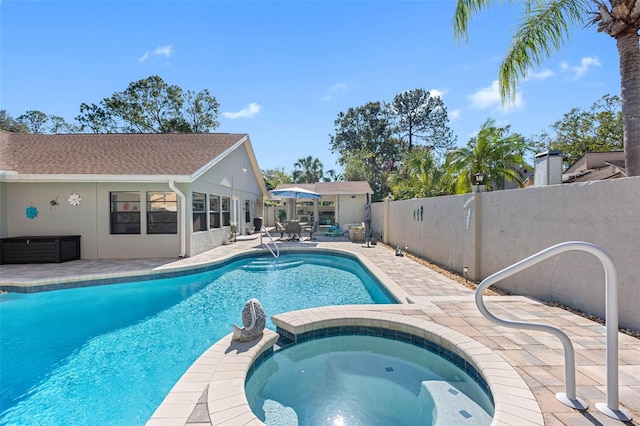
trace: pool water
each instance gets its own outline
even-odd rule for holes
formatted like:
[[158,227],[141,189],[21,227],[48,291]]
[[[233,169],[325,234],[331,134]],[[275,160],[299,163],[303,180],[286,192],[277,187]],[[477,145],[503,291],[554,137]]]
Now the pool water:
[[[245,258],[210,271],[180,277],[28,294],[1,294],[0,299],[0,424],[82,425],[93,424],[133,425],[145,423],[180,377],[197,358],[216,341],[230,333],[232,324],[241,325],[241,311],[246,301],[253,297],[260,300],[268,316],[287,311],[326,305],[393,303],[357,262],[343,257],[317,254],[284,254],[278,259],[261,257]],[[268,321],[268,328],[276,328]]]
[[352,335],[322,338],[292,345],[277,351],[254,371],[247,381],[245,387],[247,398],[254,414],[268,425],[365,425],[370,426],[407,425],[488,425],[492,423],[493,405],[489,397],[475,381],[460,368],[431,352],[404,342],[377,337]]

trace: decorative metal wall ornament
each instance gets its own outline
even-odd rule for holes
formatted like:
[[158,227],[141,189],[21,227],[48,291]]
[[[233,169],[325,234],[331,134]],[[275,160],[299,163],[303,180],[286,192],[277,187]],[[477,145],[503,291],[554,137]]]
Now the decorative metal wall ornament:
[[50,204],[50,209],[53,210],[59,205],[58,198],[60,197],[58,196],[54,199],[53,199],[49,202]]
[[32,219],[33,219],[38,216],[38,211],[36,207],[32,205],[31,204],[28,208],[27,206],[25,213],[27,218]]
[[75,207],[79,205],[81,201],[82,200],[78,194],[74,192],[74,193],[69,196],[68,200],[67,200],[70,205]]

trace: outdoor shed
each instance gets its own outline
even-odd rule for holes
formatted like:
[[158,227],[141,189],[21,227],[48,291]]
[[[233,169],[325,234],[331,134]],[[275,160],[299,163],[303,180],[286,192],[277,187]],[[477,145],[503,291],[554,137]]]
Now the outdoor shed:
[[339,181],[337,182],[320,182],[309,184],[280,184],[274,189],[284,189],[292,187],[299,187],[319,194],[321,198],[317,200],[303,200],[279,199],[279,204],[268,209],[266,215],[268,224],[272,226],[276,220],[282,219],[287,220],[293,219],[305,222],[311,222],[318,219],[319,228],[327,228],[338,224],[343,231],[347,231],[350,225],[361,225],[365,220],[365,206],[371,199],[373,192],[367,181]]

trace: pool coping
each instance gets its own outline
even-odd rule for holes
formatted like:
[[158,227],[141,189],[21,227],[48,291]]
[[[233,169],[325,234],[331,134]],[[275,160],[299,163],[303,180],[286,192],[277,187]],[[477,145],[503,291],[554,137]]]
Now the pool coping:
[[[492,394],[495,406],[492,425],[508,425],[515,424],[544,425],[544,418],[539,405],[530,388],[513,367],[498,354],[472,338],[449,328],[421,318],[388,313],[380,309],[381,305],[348,305],[313,308],[274,315],[271,320],[278,327],[294,335],[330,327],[349,326],[373,327],[397,331],[428,340],[461,357],[481,374]],[[193,364],[176,384],[148,421],[149,426],[185,424],[196,423],[190,420],[197,410],[198,402],[205,398],[209,425],[264,425],[251,410],[245,395],[245,381],[252,365],[266,351],[273,348],[280,336],[271,330],[266,330],[261,338],[247,343],[233,342],[230,334],[214,344]]]
[[[176,262],[172,262],[149,269],[142,270],[78,275],[73,277],[40,279],[27,281],[3,281],[0,286],[3,290],[20,293],[31,293],[43,291],[51,291],[99,285],[106,285],[117,284],[132,281],[143,281],[175,277],[205,272],[238,260],[271,254],[267,248],[253,248],[240,253],[229,253],[218,258],[199,262],[195,264]],[[323,253],[348,258],[357,262],[376,280],[383,286],[383,290],[387,292],[396,299],[397,303],[412,303],[410,295],[399,285],[369,259],[359,253],[333,248],[316,247],[312,248],[300,247],[288,247],[280,250],[281,254],[293,253],[312,254]]]

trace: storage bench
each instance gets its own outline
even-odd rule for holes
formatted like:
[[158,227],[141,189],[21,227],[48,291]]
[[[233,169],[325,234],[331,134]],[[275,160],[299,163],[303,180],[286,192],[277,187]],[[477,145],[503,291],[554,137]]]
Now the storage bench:
[[17,264],[40,263],[57,263],[81,259],[80,242],[80,235],[70,235],[68,236],[25,236],[4,238],[0,239],[0,264]]

